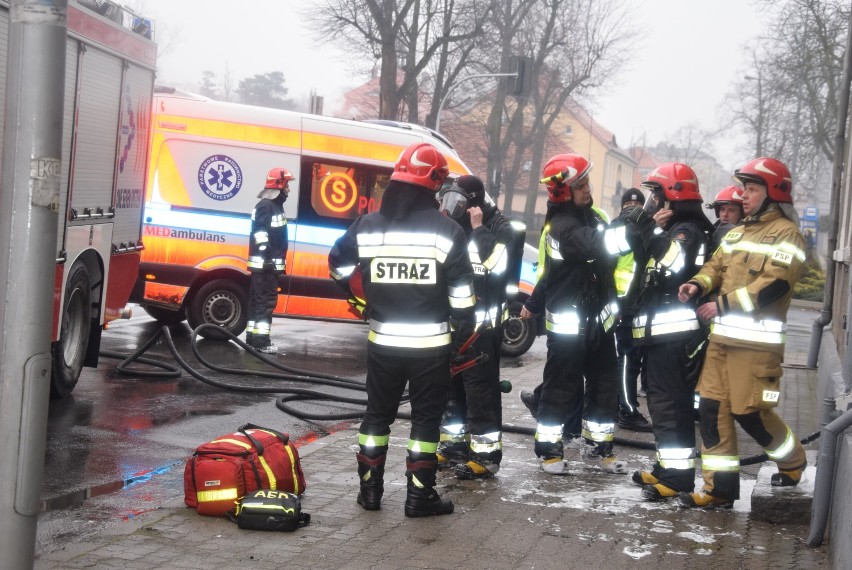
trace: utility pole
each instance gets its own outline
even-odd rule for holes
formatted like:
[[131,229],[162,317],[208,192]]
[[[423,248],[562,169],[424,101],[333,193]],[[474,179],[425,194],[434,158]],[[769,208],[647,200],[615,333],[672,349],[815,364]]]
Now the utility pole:
[[53,287],[56,268],[57,208],[59,194],[67,19],[67,0],[11,0],[9,8],[9,29],[2,169],[0,180],[0,326],[0,456],[0,509],[3,514],[3,530],[0,534],[0,559],[3,567],[19,569],[33,567],[45,447],[51,366],[50,344],[53,313]]
[[440,133],[440,119],[441,111],[452,92],[460,85],[466,81],[478,78],[497,77],[503,77],[512,78],[509,90],[509,94],[517,97],[524,97],[528,95],[530,89],[532,72],[532,59],[526,56],[513,56],[511,64],[517,71],[510,73],[500,73],[478,74],[467,76],[458,81],[449,88],[441,100],[436,114],[435,131]]

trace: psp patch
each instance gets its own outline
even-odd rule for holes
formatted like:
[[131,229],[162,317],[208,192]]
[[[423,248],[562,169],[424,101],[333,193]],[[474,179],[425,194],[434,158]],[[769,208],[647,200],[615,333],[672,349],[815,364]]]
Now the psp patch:
[[217,201],[231,200],[240,190],[243,182],[243,177],[241,169],[235,160],[228,156],[216,154],[209,157],[204,160],[198,170],[198,180],[201,190],[210,198]]

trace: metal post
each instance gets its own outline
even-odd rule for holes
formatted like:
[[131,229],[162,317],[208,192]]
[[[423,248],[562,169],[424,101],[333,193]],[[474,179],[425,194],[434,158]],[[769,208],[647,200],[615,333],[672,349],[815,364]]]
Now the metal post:
[[9,11],[10,18],[7,69],[7,90],[4,118],[2,176],[0,180],[0,281],[0,431],[0,511],[4,514],[3,531],[0,535],[0,559],[6,568],[30,568],[33,564],[45,446],[51,365],[50,347],[53,310],[53,288],[56,268],[57,208],[59,193],[67,18],[67,0],[11,0]]
[[[833,307],[836,269],[838,264],[834,259],[834,254],[837,248],[840,220],[839,211],[842,203],[843,175],[845,165],[846,133],[849,115],[850,97],[850,83],[852,83],[852,12],[850,12],[847,28],[846,48],[844,55],[843,70],[838,101],[838,112],[833,151],[833,161],[830,206],[830,227],[827,239],[827,249],[828,259],[826,265],[823,306],[818,317],[812,325],[811,342],[807,362],[808,368],[816,368],[818,364],[823,328],[831,323],[833,316]],[[848,179],[845,187],[850,188]]]

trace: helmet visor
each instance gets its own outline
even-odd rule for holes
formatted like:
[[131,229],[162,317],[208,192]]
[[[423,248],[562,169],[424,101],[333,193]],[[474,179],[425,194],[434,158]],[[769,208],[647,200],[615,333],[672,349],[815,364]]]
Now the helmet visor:
[[665,197],[663,192],[660,188],[653,186],[642,186],[648,192],[648,197],[643,207],[648,214],[652,216],[665,207]]
[[440,207],[441,211],[451,218],[457,221],[462,219],[467,209],[467,197],[455,190],[455,185],[443,194]]

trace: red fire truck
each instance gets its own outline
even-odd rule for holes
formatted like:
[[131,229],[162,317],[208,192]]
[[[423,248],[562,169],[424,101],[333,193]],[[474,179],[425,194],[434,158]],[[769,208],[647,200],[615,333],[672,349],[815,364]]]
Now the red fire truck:
[[[97,366],[101,332],[109,321],[129,315],[126,306],[137,275],[143,243],[141,238],[142,208],[149,153],[151,108],[157,48],[152,40],[152,23],[107,0],[69,0],[61,177],[56,255],[54,310],[52,333],[53,375],[51,394],[55,398],[72,392],[83,366]],[[9,30],[9,5],[0,1],[0,46],[6,47]],[[0,129],[2,133],[6,75],[6,53],[0,57]]]

